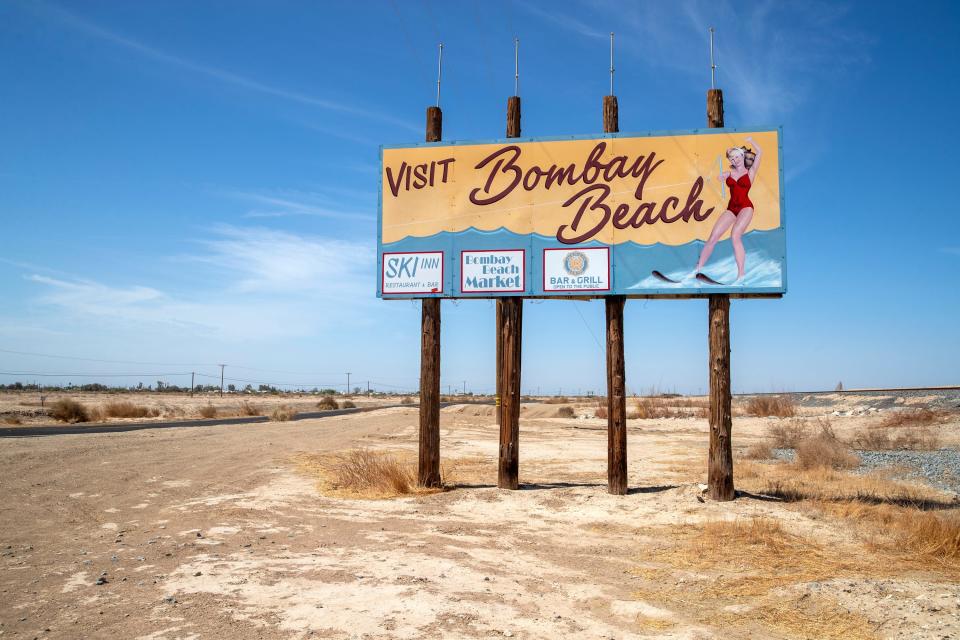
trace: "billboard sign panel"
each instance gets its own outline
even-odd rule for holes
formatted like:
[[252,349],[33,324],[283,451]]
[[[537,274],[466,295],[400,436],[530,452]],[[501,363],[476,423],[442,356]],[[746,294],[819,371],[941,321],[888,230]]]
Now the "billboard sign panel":
[[614,134],[556,139],[509,139],[489,142],[439,143],[381,147],[381,184],[378,229],[378,296],[386,298],[445,297],[657,295],[726,293],[775,295],[786,291],[785,231],[780,129],[707,129],[659,134]]

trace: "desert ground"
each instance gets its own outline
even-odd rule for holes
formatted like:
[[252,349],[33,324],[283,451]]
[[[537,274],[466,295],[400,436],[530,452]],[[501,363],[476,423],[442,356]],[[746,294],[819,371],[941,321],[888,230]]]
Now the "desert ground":
[[[606,420],[596,417],[596,402],[524,403],[521,414],[520,491],[496,488],[497,428],[491,406],[454,404],[441,411],[441,445],[445,490],[434,492],[349,485],[343,481],[343,467],[357,452],[409,469],[416,456],[417,407],[396,407],[321,419],[95,434],[0,439],[0,636],[7,638],[501,638],[960,638],[960,463],[960,393],[821,394],[793,398],[795,417],[754,417],[738,398],[733,426],[738,499],[720,504],[703,497],[708,433],[702,399],[659,399],[633,409],[628,426],[630,494],[616,497],[606,492]],[[863,442],[886,448],[848,459]],[[824,447],[823,464],[809,464],[812,446]]]

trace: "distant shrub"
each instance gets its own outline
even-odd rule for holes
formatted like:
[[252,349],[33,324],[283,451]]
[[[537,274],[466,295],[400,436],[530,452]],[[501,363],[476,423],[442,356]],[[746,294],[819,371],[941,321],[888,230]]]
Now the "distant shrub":
[[651,398],[638,398],[634,405],[634,410],[632,414],[637,419],[679,418],[686,417],[686,413],[682,411],[678,411],[662,401],[658,401]]
[[329,395],[324,397],[318,402],[317,407],[321,410],[334,410],[339,408],[338,403],[332,396]]
[[594,414],[596,418],[604,419],[608,418],[608,408],[604,405],[598,405],[595,410]]
[[239,411],[240,415],[245,416],[258,416],[263,415],[259,407],[245,400],[244,402],[239,405]]
[[413,399],[409,396],[404,396],[401,400],[401,404],[406,405],[414,404],[414,403]]
[[341,403],[340,408],[346,409],[347,408],[356,408],[356,404],[351,400],[346,400]]
[[821,425],[820,431],[817,435],[800,441],[795,448],[797,465],[802,469],[822,468],[841,469],[856,468],[859,464],[859,458],[849,450],[847,446],[838,439],[829,424]]
[[919,408],[898,410],[889,412],[880,424],[881,428],[906,427],[912,427],[920,425],[928,425],[939,421],[946,415],[942,412],[937,412],[925,407]]
[[199,415],[203,418],[207,418],[208,419],[217,417],[218,411],[216,407],[211,404],[201,407],[198,411]]
[[557,417],[566,418],[571,418],[575,416],[574,410],[572,406],[567,405],[558,408],[557,413]]
[[782,395],[778,396],[756,396],[749,399],[745,408],[747,415],[758,417],[766,417],[770,416],[781,417],[794,417],[796,414],[796,406],[794,400],[789,396]]
[[562,395],[560,396],[556,396],[547,398],[544,402],[547,404],[567,404],[569,401],[567,397]]
[[803,440],[810,436],[809,424],[805,421],[801,420],[792,420],[784,422],[780,422],[767,426],[767,436],[773,447],[777,448],[794,449]]
[[22,420],[19,415],[12,414],[10,415],[5,415],[3,418],[3,423],[10,425],[18,425],[22,424]]
[[774,458],[772,447],[767,440],[756,442],[749,446],[745,454],[745,458],[752,460],[768,460]]
[[281,404],[273,409],[271,416],[271,420],[281,422],[289,421],[296,417],[297,414],[295,410],[285,405]]
[[855,433],[851,441],[854,447],[861,450],[900,450],[931,451],[939,449],[941,445],[941,438],[929,425],[918,425],[896,428],[887,428],[882,425],[869,427],[860,430]]
[[102,411],[105,416],[111,418],[145,418],[158,416],[160,412],[156,409],[151,408],[133,403],[128,401],[116,401],[107,403],[103,406]]
[[51,406],[50,411],[50,415],[54,418],[63,422],[72,423],[86,422],[90,421],[90,412],[86,406],[72,399],[62,399],[54,402]]

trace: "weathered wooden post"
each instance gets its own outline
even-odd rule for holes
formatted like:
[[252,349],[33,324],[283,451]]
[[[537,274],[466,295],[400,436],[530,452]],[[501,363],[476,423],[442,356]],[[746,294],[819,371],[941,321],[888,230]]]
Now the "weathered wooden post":
[[[625,296],[607,296],[605,300],[606,316],[606,342],[608,433],[608,490],[610,494],[623,495],[627,493],[627,451],[625,373],[623,317],[625,302]],[[605,133],[615,133],[619,131],[617,98],[612,94],[603,97],[603,124]]]
[[[422,299],[422,327],[419,428],[418,484],[423,487],[441,487],[440,462],[439,408],[440,392],[440,344],[441,298],[433,297]],[[426,142],[436,142],[442,139],[442,112],[438,106],[431,106],[427,108]]]
[[[519,489],[519,423],[521,387],[521,350],[523,297],[516,296],[497,298],[497,394],[500,400],[498,419],[500,427],[498,478],[498,487],[508,489]],[[519,95],[508,97],[506,136],[519,138],[521,129],[521,108]]]
[[[709,400],[710,404],[709,419],[708,489],[710,498],[719,501],[733,500],[735,496],[733,473],[730,357],[729,295],[724,294],[714,294],[709,296],[708,328],[709,354]],[[707,124],[711,129],[724,127],[723,97],[721,89],[711,88],[707,94]]]

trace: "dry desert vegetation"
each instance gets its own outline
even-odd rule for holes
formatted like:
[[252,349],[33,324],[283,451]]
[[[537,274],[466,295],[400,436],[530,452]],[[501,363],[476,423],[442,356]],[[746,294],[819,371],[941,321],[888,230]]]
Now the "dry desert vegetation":
[[[282,399],[262,411],[269,423],[3,438],[0,448],[0,633],[5,638],[501,638],[960,638],[960,412],[960,393],[945,392],[737,398],[734,419],[737,501],[717,504],[703,497],[708,432],[703,398],[630,399],[628,496],[606,493],[606,424],[602,402],[575,398],[522,404],[519,491],[496,489],[497,430],[491,405],[453,404],[441,410],[443,490],[421,491],[415,485],[418,408],[404,405],[347,415],[295,420],[288,416],[318,399]],[[181,410],[186,417],[219,400],[137,396],[137,402],[164,415]],[[106,399],[77,397],[77,401],[101,411]]]

